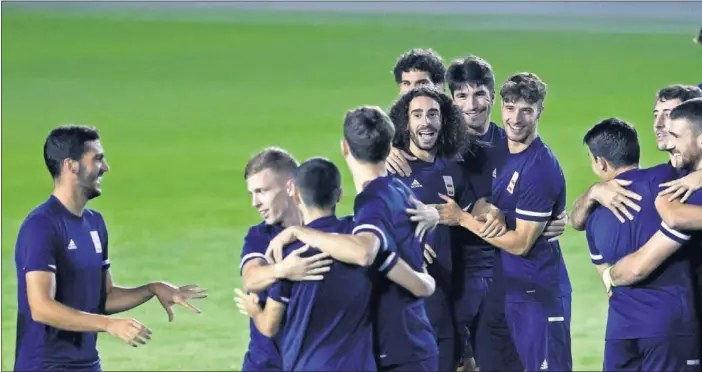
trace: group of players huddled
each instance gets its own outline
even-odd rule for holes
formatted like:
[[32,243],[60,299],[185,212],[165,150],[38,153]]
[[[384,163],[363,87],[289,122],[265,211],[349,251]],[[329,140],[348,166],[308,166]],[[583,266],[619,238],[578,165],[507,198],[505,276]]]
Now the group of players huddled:
[[[640,148],[635,128],[621,119],[606,119],[593,126],[583,137],[594,173],[602,179],[577,200],[570,214],[566,214],[566,182],[557,158],[538,135],[538,122],[543,112],[548,87],[535,73],[512,74],[497,91],[491,64],[474,55],[445,65],[432,49],[414,49],[399,57],[393,72],[401,94],[387,113],[373,105],[349,110],[344,117],[341,150],[355,184],[353,217],[334,214],[342,195],[341,173],[336,165],[322,157],[299,162],[282,148],[267,148],[250,159],[243,174],[254,205],[265,221],[248,229],[239,265],[245,291],[236,290],[235,300],[240,311],[251,318],[250,341],[242,369],[246,371],[571,371],[571,284],[558,240],[569,222],[576,230],[585,230],[592,260],[610,297],[603,370],[660,371],[699,370],[699,327],[702,248],[702,173],[702,90],[697,86],[671,85],[655,94],[654,128],[659,150],[669,152],[670,162],[647,169],[639,169]],[[18,314],[15,370],[101,370],[96,344],[97,332],[107,332],[133,346],[148,342],[152,332],[137,320],[113,316],[157,297],[172,321],[175,303],[199,313],[188,301],[206,297],[206,291],[196,285],[177,287],[161,281],[130,288],[114,285],[109,269],[107,228],[100,213],[85,206],[89,200],[100,195],[102,175],[109,170],[96,128],[71,125],[54,128],[44,143],[44,161],[55,183],[51,198],[30,212],[21,226],[15,249],[18,283]],[[490,121],[490,113],[500,94],[502,127]]]

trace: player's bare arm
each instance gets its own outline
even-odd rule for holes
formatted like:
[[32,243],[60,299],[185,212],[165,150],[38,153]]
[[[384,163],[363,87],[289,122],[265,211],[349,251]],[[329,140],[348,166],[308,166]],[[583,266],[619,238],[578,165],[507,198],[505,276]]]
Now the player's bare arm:
[[629,209],[639,212],[641,207],[633,200],[640,201],[642,196],[624,188],[632,183],[626,180],[613,179],[611,181],[593,184],[586,192],[575,201],[570,217],[571,226],[578,231],[585,231],[587,219],[597,206],[599,204],[610,210],[622,223],[626,221],[622,215],[631,220],[634,218]]
[[[279,279],[288,279],[293,281],[314,280],[320,280],[324,277],[320,275],[328,271],[332,261],[328,259],[329,255],[325,253],[321,253],[310,257],[299,257],[306,249],[297,249],[284,259],[270,263],[263,259],[255,259],[251,260],[245,264],[242,270],[243,285],[246,290],[250,292],[256,292],[264,290],[268,288]],[[285,244],[281,245],[272,241],[272,245],[279,245],[282,257],[282,248]]]
[[402,177],[408,177],[411,173],[411,168],[409,165],[408,161],[412,161],[417,160],[417,158],[398,148],[392,147],[389,155],[386,160],[386,170],[392,174],[396,174]]
[[[507,230],[504,221],[504,214],[495,206],[489,203],[486,198],[481,198],[476,202],[472,212],[472,215],[485,224],[485,237],[493,237],[500,236]],[[550,240],[557,240],[565,231],[569,218],[568,214],[564,211],[557,218],[548,221],[542,235],[553,239]]]
[[253,320],[256,327],[263,335],[269,338],[275,336],[278,332],[284,316],[286,308],[286,304],[276,301],[271,298],[267,298],[265,308],[259,307],[259,298],[255,293],[245,294],[238,289],[235,289],[235,300],[240,312],[245,315],[250,316]]
[[473,208],[472,213],[462,210],[458,204],[452,199],[442,194],[438,195],[447,203],[435,206],[440,217],[439,219],[440,223],[450,226],[459,226],[462,219],[467,216],[480,222],[481,227],[478,233],[474,232],[483,238],[492,238],[500,236],[507,231],[503,213],[497,208],[488,203],[485,199],[480,199]]
[[168,314],[169,321],[173,321],[174,315],[172,308],[176,304],[184,307],[196,313],[202,312],[188,301],[195,299],[202,299],[207,297],[206,290],[194,284],[178,287],[165,282],[154,282],[136,287],[123,287],[114,285],[109,268],[106,274],[106,291],[107,295],[105,309],[106,313],[111,314],[119,313],[137,307],[155,297],[157,298]]
[[[602,264],[600,265],[595,265],[595,268],[597,272],[599,278],[602,278],[604,274],[605,270],[611,266],[607,264]],[[611,296],[611,285],[609,288],[604,282],[604,281],[602,283],[606,293],[610,296]]]
[[702,230],[702,207],[688,204],[683,204],[682,199],[669,201],[669,198],[664,195],[659,195],[656,199],[655,205],[657,210],[665,224],[674,230],[691,231]]
[[[283,233],[290,234],[283,237],[285,239],[290,239],[290,242],[298,240],[310,246],[318,249],[335,259],[345,263],[368,267],[373,263],[380,248],[381,243],[379,238],[375,234],[367,232],[361,232],[355,235],[343,234],[331,234],[300,226],[294,226],[286,229]],[[280,262],[282,255],[282,248],[285,244],[272,244],[267,251],[267,256],[272,255],[276,262]]]
[[387,275],[388,279],[408,290],[416,297],[427,297],[433,295],[435,288],[435,280],[425,271],[420,273],[415,271],[403,260],[399,259],[392,269],[390,269]]
[[33,320],[60,329],[75,332],[106,332],[120,339],[131,346],[135,347],[139,344],[145,344],[151,337],[151,330],[146,327],[135,319],[114,318],[109,316],[87,313],[73,309],[55,301],[56,283],[55,273],[46,271],[33,271],[26,274],[27,296]]
[[673,240],[658,230],[641,248],[619,260],[616,264],[607,269],[602,278],[606,286],[626,286],[634,284],[646,278],[668,258],[680,248],[681,244]]
[[672,201],[679,198],[681,203],[685,203],[690,196],[696,191],[702,189],[702,170],[697,170],[682,178],[661,184],[660,186],[666,188],[659,193],[659,196],[668,195],[668,201]]

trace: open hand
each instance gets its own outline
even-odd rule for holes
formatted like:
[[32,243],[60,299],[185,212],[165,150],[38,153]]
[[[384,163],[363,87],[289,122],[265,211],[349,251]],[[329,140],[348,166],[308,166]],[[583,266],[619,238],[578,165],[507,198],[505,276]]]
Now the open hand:
[[184,307],[196,313],[201,313],[201,310],[190,304],[189,301],[193,299],[202,299],[207,297],[206,290],[194,284],[178,287],[176,287],[168,283],[162,282],[149,284],[149,289],[158,300],[166,311],[168,315],[169,322],[173,321],[174,315],[172,308],[176,304]]

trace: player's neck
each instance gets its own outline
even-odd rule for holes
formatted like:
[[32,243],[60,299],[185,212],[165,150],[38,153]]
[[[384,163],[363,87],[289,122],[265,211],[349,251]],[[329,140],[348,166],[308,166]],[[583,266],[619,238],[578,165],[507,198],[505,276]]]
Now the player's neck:
[[520,153],[526,150],[534,141],[538,136],[536,129],[532,134],[527,137],[523,142],[512,141],[511,139],[508,139],[508,149],[511,154],[515,154]]
[[74,188],[67,187],[60,185],[57,183],[54,188],[52,195],[54,195],[68,211],[77,216],[82,216],[83,212],[88,200],[82,193]]
[[624,166],[615,170],[614,171],[612,176],[611,179],[613,179],[622,174],[629,171],[640,168],[639,167],[639,164],[633,164],[635,165]]
[[308,225],[315,220],[335,215],[333,210],[329,210],[314,208],[309,208],[311,209],[306,209],[302,211],[304,225]]
[[286,228],[292,226],[296,226],[300,225],[303,221],[303,216],[300,210],[296,207],[291,207],[286,209],[281,222],[282,226]]
[[419,159],[425,162],[429,163],[433,163],[436,157],[437,150],[437,146],[430,150],[425,150],[421,149],[412,142],[411,141],[409,148],[410,153]]
[[356,189],[357,194],[362,192],[366,185],[377,178],[382,177],[387,175],[387,171],[385,167],[385,161],[375,164],[367,164],[357,163],[351,168],[351,172],[354,180],[354,184]]

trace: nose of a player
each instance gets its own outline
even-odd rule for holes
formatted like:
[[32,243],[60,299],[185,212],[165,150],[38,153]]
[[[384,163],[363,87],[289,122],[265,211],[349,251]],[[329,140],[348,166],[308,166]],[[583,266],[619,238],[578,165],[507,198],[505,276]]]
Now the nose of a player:
[[106,161],[103,161],[102,169],[102,173],[106,173],[110,171],[111,167],[109,165]]

